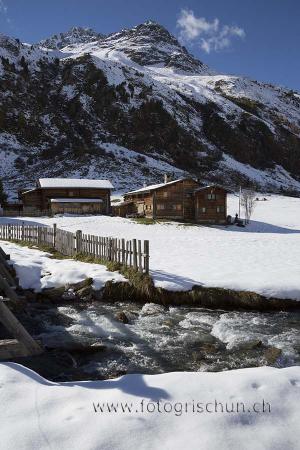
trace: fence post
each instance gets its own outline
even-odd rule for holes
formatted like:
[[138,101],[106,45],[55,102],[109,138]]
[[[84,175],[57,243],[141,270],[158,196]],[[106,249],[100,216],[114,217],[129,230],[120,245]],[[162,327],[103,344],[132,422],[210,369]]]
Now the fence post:
[[121,259],[122,265],[125,265],[125,241],[124,237],[121,241],[122,248],[121,253]]
[[144,243],[144,270],[146,274],[149,274],[149,240],[145,240]]
[[82,253],[82,232],[81,230],[77,230],[76,233],[76,251],[77,255],[78,253]]
[[109,236],[108,241],[108,258],[107,258],[110,262],[112,259],[112,240]]
[[133,248],[133,268],[136,269],[138,268],[137,259],[137,240],[135,239],[132,240]]
[[56,246],[56,239],[57,225],[55,222],[53,225],[53,247],[55,250]]
[[126,241],[126,245],[125,256],[125,264],[126,268],[128,266],[129,250],[129,243],[130,242]]
[[25,236],[25,232],[24,227],[25,229],[24,222],[23,220],[22,225],[21,236],[21,240],[24,241]]
[[114,240],[114,251],[115,255],[114,257],[114,261],[118,263],[119,261],[118,257],[119,259],[118,244],[118,240],[116,237]]
[[40,226],[38,226],[37,231],[37,244],[40,245],[42,240],[41,237],[42,231]]
[[138,240],[138,270],[141,272],[143,272],[142,257],[142,251],[141,240]]

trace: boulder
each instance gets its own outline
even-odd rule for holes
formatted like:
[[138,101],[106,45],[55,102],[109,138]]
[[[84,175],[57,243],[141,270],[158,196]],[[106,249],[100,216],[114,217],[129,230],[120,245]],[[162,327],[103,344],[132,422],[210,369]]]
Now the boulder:
[[162,305],[161,305],[153,303],[147,303],[142,307],[141,314],[141,315],[146,316],[162,314],[163,314],[168,310]]
[[93,279],[91,278],[86,278],[86,279],[77,283],[71,284],[67,284],[64,286],[44,289],[41,293],[38,294],[38,299],[42,300],[47,299],[54,303],[62,301],[90,300],[92,299],[93,295],[93,287],[92,289]]
[[128,324],[129,323],[129,319],[125,312],[123,311],[118,312],[115,316],[115,319],[125,324]]
[[74,300],[78,297],[77,296],[73,289],[69,289],[62,294],[62,299],[65,300]]
[[264,354],[265,360],[266,358],[267,363],[271,365],[274,364],[281,355],[282,354],[282,350],[275,347],[270,347],[265,350]]
[[240,348],[244,350],[249,350],[261,348],[263,345],[262,341],[257,339],[256,340],[252,340],[244,342],[240,345]]
[[88,287],[91,287],[93,283],[93,278],[87,278],[82,281],[75,283],[71,284],[67,284],[65,287],[66,290],[71,289],[75,291],[75,292]]
[[200,348],[200,350],[206,354],[212,354],[216,353],[220,350],[220,346],[218,344],[214,343],[204,343]]
[[93,296],[93,290],[91,286],[87,286],[87,287],[82,288],[76,291],[77,296],[81,299],[86,300],[91,300]]

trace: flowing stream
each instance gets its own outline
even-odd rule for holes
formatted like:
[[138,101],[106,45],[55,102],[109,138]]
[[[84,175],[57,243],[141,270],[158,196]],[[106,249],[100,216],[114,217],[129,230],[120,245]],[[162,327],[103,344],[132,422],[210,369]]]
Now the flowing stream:
[[186,307],[173,307],[167,308],[152,304],[141,305],[130,303],[96,303],[66,305],[35,311],[35,334],[42,340],[44,345],[51,347],[59,347],[62,342],[79,342],[85,344],[103,344],[104,349],[99,352],[79,355],[75,362],[82,372],[100,378],[107,378],[126,373],[157,373],[171,371],[220,371],[239,368],[266,365],[281,367],[300,364],[300,313],[285,313],[226,312]]

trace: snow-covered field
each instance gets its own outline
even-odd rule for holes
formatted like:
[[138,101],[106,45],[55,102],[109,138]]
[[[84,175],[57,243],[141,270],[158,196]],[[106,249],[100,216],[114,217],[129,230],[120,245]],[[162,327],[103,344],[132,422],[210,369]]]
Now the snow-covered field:
[[[135,448],[141,450],[176,449],[235,450],[297,450],[300,440],[299,416],[300,390],[300,367],[292,367],[284,369],[264,368],[247,369],[217,373],[172,373],[160,375],[129,375],[110,380],[93,382],[51,383],[23,366],[11,363],[1,363],[0,368],[0,396],[1,450],[41,450],[45,449],[62,450],[131,450]],[[117,412],[107,412],[106,403],[118,405]],[[121,411],[121,403],[132,407],[133,413]],[[98,404],[104,409],[104,413],[99,412]],[[94,403],[98,411],[94,412]]]
[[[273,195],[266,197],[267,201],[257,201],[252,222],[247,228],[212,226],[188,226],[172,223],[163,223],[152,225],[142,225],[125,218],[100,216],[69,216],[50,218],[1,218],[0,222],[19,222],[23,220],[28,223],[52,225],[55,221],[59,228],[74,231],[80,229],[87,233],[99,235],[150,240],[150,269],[156,285],[175,290],[188,290],[195,284],[253,291],[268,296],[300,300],[300,280],[299,276],[300,254],[300,199]],[[238,211],[238,198],[230,195],[228,211],[232,216]]]

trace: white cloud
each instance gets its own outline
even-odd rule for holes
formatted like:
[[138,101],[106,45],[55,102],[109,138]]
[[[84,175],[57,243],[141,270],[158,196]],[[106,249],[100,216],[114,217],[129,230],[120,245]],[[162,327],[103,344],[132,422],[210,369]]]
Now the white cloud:
[[8,9],[5,2],[2,0],[0,0],[0,16],[1,14],[4,18],[6,22],[10,24],[11,22],[10,18],[8,16]]
[[233,38],[245,38],[245,31],[241,28],[237,26],[221,25],[219,19],[217,18],[210,22],[202,17],[196,17],[192,10],[182,9],[177,21],[177,26],[180,30],[180,39],[184,42],[190,43],[194,42],[198,44],[202,50],[209,54],[212,51],[220,51],[226,48],[230,47]]
[[3,1],[4,0],[0,0],[0,13],[2,14],[6,14],[7,12],[7,7]]

